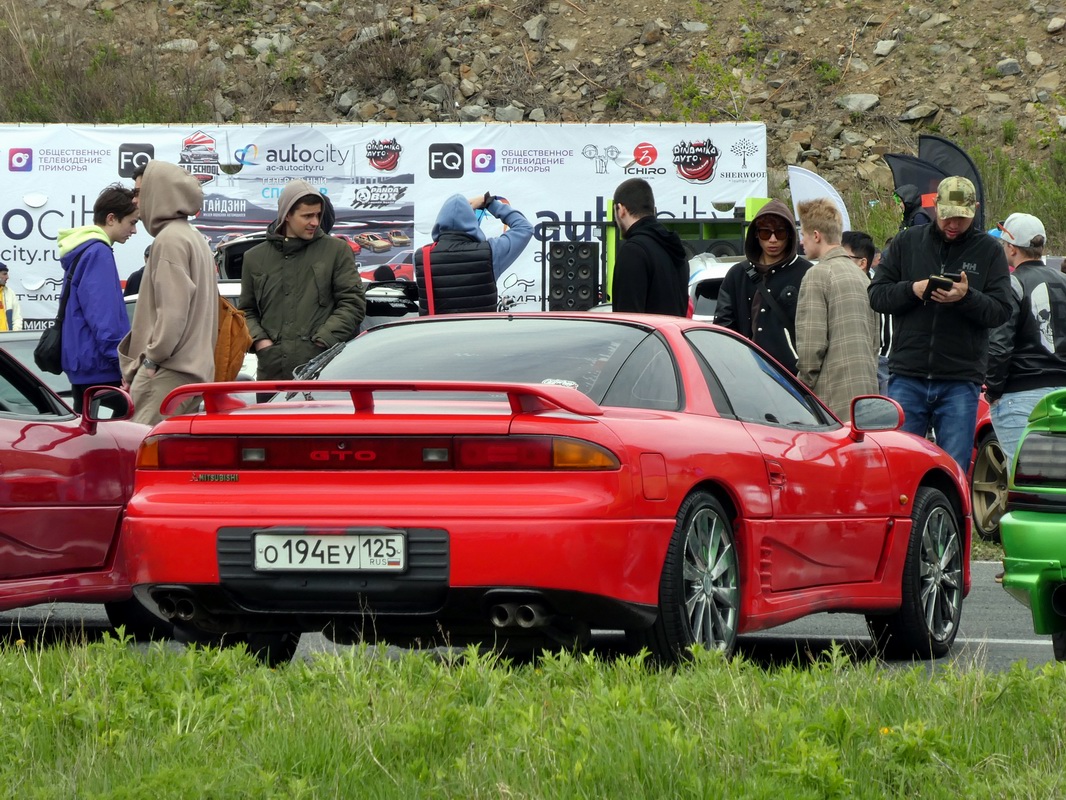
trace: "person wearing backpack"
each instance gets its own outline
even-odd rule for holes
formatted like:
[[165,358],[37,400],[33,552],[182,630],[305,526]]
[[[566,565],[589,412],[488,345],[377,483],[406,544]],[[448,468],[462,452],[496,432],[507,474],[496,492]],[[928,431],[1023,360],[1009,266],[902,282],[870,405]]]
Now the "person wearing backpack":
[[[146,230],[155,237],[141,284],[132,329],[118,347],[122,373],[136,407],[133,420],[151,425],[162,419],[161,402],[174,389],[187,384],[213,381],[215,374],[215,348],[218,332],[218,300],[217,275],[212,253],[203,235],[188,220],[201,211],[204,193],[198,180],[178,165],[152,159],[145,169],[138,204]],[[199,406],[199,398],[193,397],[182,403],[177,412],[189,412]]]
[[84,391],[95,385],[120,386],[122,381],[118,347],[130,328],[112,246],[126,242],[135,232],[139,216],[132,190],[113,184],[102,191],[93,205],[93,225],[60,230],[57,237],[58,253],[69,287],[62,323],[61,365],[71,384],[74,411],[81,413]]

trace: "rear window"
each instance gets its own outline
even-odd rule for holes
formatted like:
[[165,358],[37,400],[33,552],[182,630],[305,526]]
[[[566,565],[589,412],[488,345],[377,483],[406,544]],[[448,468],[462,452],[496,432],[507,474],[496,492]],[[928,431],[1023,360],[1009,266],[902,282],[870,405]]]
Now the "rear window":
[[490,381],[553,384],[573,387],[600,404],[655,408],[675,408],[679,401],[677,370],[667,345],[651,330],[630,324],[610,322],[598,317],[586,321],[502,316],[489,319],[443,319],[375,329],[350,343],[319,375],[320,380],[407,380]]

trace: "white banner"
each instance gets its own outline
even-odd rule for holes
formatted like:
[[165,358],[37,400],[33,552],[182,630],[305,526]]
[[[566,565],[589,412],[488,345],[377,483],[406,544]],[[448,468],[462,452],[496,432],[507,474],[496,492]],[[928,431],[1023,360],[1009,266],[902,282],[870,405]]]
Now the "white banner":
[[[334,234],[400,231],[414,241],[372,254],[366,247],[356,257],[367,277],[377,265],[406,257],[402,250],[429,244],[431,227],[444,200],[456,192],[470,198],[488,191],[505,198],[535,225],[535,239],[500,281],[501,299],[525,310],[541,309],[544,294],[542,261],[545,241],[600,239],[613,188],[628,177],[642,176],[653,185],[659,216],[687,219],[733,218],[733,207],[766,194],[766,128],[762,123],[702,125],[666,124],[600,125],[437,125],[429,124],[273,126],[134,126],[0,125],[0,151],[7,156],[6,190],[0,204],[0,261],[10,266],[9,284],[19,295],[27,328],[46,326],[57,309],[62,273],[55,248],[58,230],[92,223],[92,206],[101,188],[118,181],[130,186],[135,168],[152,157],[177,163],[202,180],[205,194],[204,210],[194,223],[214,245],[228,237],[263,229],[276,215],[277,197],[285,183],[296,178],[309,180],[332,199],[337,215]],[[122,278],[141,266],[150,236],[139,227],[136,235],[114,250]],[[486,216],[483,228],[488,236],[499,234],[498,223]]]

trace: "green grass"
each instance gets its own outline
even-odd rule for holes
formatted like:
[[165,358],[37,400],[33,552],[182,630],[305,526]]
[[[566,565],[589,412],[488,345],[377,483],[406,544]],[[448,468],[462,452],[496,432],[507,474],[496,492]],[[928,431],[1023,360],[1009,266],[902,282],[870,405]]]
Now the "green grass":
[[1060,761],[1066,745],[1066,667],[1060,664],[995,674],[948,664],[931,673],[921,666],[886,671],[874,662],[853,664],[837,651],[814,663],[768,669],[740,659],[729,663],[713,653],[697,653],[694,662],[673,670],[658,670],[633,657],[606,661],[589,656],[553,655],[522,667],[468,650],[445,662],[426,653],[392,657],[372,648],[300,661],[274,671],[259,667],[243,651],[183,650],[155,645],[145,651],[109,637],[100,642],[42,649],[23,644],[0,648],[0,755],[0,782],[9,797],[30,798],[489,798],[604,798],[1055,797],[1066,792]]

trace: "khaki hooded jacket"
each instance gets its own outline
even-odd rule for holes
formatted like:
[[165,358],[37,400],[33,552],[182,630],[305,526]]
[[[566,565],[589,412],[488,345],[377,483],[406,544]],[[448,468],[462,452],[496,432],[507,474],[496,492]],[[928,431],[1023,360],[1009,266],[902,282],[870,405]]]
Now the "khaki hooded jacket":
[[202,209],[203,194],[199,181],[177,165],[154,160],[147,165],[141,185],[140,202],[141,221],[154,240],[139,291],[132,329],[118,346],[123,379],[131,384],[144,359],[187,377],[189,383],[212,381],[215,373],[214,352],[218,329],[218,300],[217,275],[210,248],[204,236],[187,221]]
[[273,345],[258,350],[258,379],[263,380],[292,380],[294,369],[306,363],[326,347],[352,339],[366,313],[365,288],[356,268],[351,248],[343,240],[330,236],[320,226],[311,240],[283,235],[286,217],[301,199],[309,195],[320,196],[316,188],[306,181],[298,180],[289,183],[280,195],[277,219],[269,226],[267,240],[251,249],[244,256],[238,306],[244,313],[254,342],[266,339],[273,340]]

